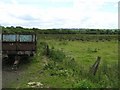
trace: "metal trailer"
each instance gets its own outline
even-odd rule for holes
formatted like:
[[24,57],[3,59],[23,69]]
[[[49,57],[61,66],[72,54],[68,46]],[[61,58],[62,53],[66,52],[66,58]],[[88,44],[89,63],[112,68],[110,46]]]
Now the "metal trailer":
[[35,54],[36,50],[36,38],[37,40],[36,35],[35,33],[19,33],[15,34],[11,33],[2,33],[1,39],[2,41],[2,54],[3,58],[7,57],[9,58],[10,56],[14,56],[15,62],[14,60],[14,64],[17,65],[19,62],[21,57],[24,56],[33,56]]

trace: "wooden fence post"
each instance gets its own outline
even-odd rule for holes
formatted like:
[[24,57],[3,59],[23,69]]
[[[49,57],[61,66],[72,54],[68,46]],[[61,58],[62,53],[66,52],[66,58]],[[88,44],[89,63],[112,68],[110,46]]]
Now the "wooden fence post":
[[90,69],[90,73],[94,75],[95,75],[98,69],[98,67],[100,63],[101,57],[98,56],[97,59]]
[[50,46],[46,45],[46,54],[48,57],[50,50],[49,52],[49,47]]

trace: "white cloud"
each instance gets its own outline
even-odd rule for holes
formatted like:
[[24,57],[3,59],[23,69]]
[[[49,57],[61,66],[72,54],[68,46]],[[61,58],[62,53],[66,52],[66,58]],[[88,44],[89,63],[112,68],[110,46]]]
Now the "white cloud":
[[[11,3],[7,3],[7,4],[1,1],[0,2],[0,17],[1,25],[13,25],[18,26],[16,25],[21,25],[25,27],[30,27],[47,28],[85,28],[117,28],[117,12],[113,13],[114,12],[105,12],[99,11],[100,8],[107,3],[115,3],[116,8],[117,10],[117,4],[118,0],[80,0],[71,0],[72,3],[73,1],[73,7],[69,7],[53,8],[44,8],[44,9],[40,7],[34,7],[30,5],[23,5],[18,3],[17,0],[11,0]],[[58,2],[69,2],[69,0],[49,0],[47,1]]]

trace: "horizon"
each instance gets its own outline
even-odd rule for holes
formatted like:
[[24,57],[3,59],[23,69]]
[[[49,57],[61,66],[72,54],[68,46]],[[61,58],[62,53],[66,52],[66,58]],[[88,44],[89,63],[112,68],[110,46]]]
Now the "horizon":
[[54,29],[59,29],[57,30],[61,29],[65,30],[63,29],[73,30],[71,29],[76,30],[84,29],[87,30],[85,29],[94,30],[98,30],[96,29],[101,30],[119,30],[117,28],[111,29],[109,29],[105,28],[107,29],[102,28],[104,29],[92,28],[41,28],[31,27],[32,28],[27,27],[29,28],[25,27],[27,28],[20,26],[0,26],[2,27],[6,27],[4,28],[10,27],[11,28],[12,27],[17,28],[18,27],[19,28],[20,27],[24,29],[36,29],[45,30],[49,29],[47,30],[51,29],[49,30]]
[[89,1],[81,0],[32,0],[28,1],[20,0],[3,0],[5,1],[0,1],[0,12],[2,12],[0,17],[1,25],[2,26],[8,27],[13,26],[20,26],[26,28],[34,28],[45,29],[49,29],[70,28],[74,28],[97,29],[118,29],[118,1],[120,0],[97,0],[99,1],[93,0]]

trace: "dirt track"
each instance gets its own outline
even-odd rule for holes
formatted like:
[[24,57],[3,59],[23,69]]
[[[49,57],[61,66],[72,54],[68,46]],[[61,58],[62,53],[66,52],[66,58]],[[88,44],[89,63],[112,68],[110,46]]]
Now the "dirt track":
[[[17,83],[19,83],[20,76],[24,70],[23,69],[22,67],[19,67],[17,71],[13,70],[12,69],[12,65],[14,64],[10,63],[3,63],[2,68],[2,87],[5,88],[10,88],[12,84]],[[14,88],[14,87],[13,86],[13,88]]]

